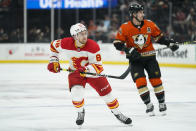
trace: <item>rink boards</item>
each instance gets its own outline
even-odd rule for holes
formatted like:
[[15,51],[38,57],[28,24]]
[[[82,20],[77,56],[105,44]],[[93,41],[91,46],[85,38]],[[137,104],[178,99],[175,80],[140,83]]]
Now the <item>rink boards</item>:
[[[50,50],[49,51],[50,44],[42,43],[44,44],[37,44],[31,43],[33,44],[0,44],[0,63],[47,63],[49,58]],[[196,45],[181,45],[179,49],[175,52],[173,52],[169,49],[164,50],[160,51],[157,51],[157,58],[161,66],[185,67],[187,67],[196,68]],[[117,51],[114,47],[112,43],[108,43],[110,44],[99,44],[101,49],[102,59],[104,64],[128,64],[128,61],[125,56],[124,52]],[[65,54],[61,54],[61,62],[65,63],[69,62]],[[156,44],[154,44],[155,49],[163,48],[164,46]]]

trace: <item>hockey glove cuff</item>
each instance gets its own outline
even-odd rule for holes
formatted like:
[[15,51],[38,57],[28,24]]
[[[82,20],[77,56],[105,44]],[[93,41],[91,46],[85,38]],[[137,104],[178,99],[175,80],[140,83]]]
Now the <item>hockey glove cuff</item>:
[[168,46],[173,52],[177,50],[178,50],[179,46],[179,44],[178,46],[176,41],[175,43],[172,39],[170,44],[169,42],[169,46]]
[[50,60],[50,63],[48,65],[48,67],[47,67],[50,72],[56,73],[60,72],[60,66],[59,59],[57,57],[53,56],[52,56]]
[[125,44],[119,40],[114,40],[113,43],[114,46],[117,50],[122,51],[123,51],[124,47],[125,49]]
[[125,50],[126,54],[126,58],[133,62],[134,61],[139,60],[141,58],[141,54],[136,50],[138,49],[132,48],[126,48]]
[[171,49],[173,51],[175,51],[180,47],[176,44],[179,42],[177,42],[172,39],[170,39],[170,40],[166,38],[163,36],[164,37],[160,37],[162,38],[157,42],[163,45],[165,45]]

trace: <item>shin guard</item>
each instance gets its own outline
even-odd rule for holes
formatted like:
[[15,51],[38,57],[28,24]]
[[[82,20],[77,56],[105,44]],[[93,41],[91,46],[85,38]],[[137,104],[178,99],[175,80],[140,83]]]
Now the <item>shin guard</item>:
[[73,102],[73,104],[76,108],[78,112],[79,112],[83,111],[84,101],[84,88],[82,86],[78,85],[74,86],[71,88],[72,104]]
[[136,79],[136,85],[141,98],[144,103],[146,104],[150,103],[150,94],[149,90],[147,86],[147,82],[145,77],[140,78]]
[[151,78],[150,80],[152,87],[153,85],[154,91],[154,92],[159,102],[159,103],[163,103],[165,100],[165,94],[164,89],[162,85],[162,82],[160,78]]

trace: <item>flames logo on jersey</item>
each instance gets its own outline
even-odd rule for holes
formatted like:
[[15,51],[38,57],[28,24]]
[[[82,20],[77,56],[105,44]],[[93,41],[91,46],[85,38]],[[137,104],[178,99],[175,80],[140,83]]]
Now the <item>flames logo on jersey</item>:
[[132,36],[133,39],[135,44],[138,46],[140,47],[138,48],[142,49],[144,46],[147,40],[148,36],[149,35],[140,34]]
[[88,58],[86,57],[73,57],[71,58],[73,63],[74,68],[78,69],[78,68],[82,66],[86,66],[90,63],[88,63]]

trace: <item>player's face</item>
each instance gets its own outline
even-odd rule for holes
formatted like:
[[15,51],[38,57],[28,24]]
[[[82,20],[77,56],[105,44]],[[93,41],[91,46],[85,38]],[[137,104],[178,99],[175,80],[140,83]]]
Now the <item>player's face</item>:
[[79,32],[77,37],[79,42],[83,44],[86,44],[88,35],[87,31],[81,31],[83,32]]
[[140,22],[144,20],[144,12],[145,11],[142,10],[138,11],[136,16],[137,18]]

